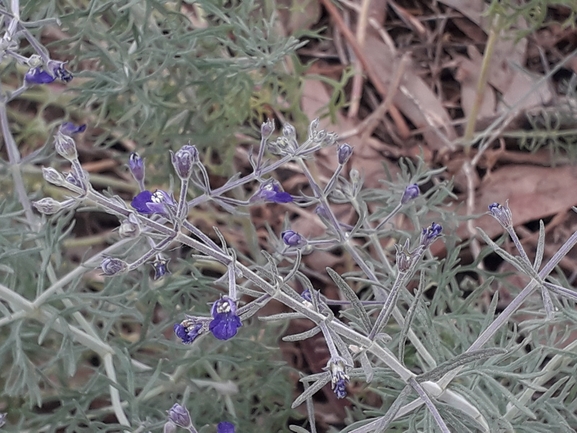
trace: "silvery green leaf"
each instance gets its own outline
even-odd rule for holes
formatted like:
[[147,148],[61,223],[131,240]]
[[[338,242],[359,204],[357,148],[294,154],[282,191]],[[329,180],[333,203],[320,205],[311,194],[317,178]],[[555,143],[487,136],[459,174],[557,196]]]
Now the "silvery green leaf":
[[541,286],[541,293],[544,307],[546,314],[547,320],[552,320],[554,317],[555,312],[556,308],[554,307],[552,299],[545,285]]
[[335,271],[331,268],[327,266],[326,270],[329,275],[337,285],[341,292],[347,299],[351,304],[351,306],[360,319],[365,333],[369,332],[372,326],[370,320],[366,311],[355,292],[351,289],[344,279]]
[[292,431],[296,433],[310,433],[309,431],[301,427],[294,425],[290,425],[289,428]]
[[438,380],[446,373],[458,367],[493,356],[507,353],[507,350],[499,348],[490,348],[486,349],[482,349],[474,351],[461,353],[453,358],[440,364],[434,369],[422,374],[418,376],[418,381],[425,381]]
[[374,371],[371,363],[366,352],[366,351],[363,350],[360,354],[359,358],[361,365],[363,371],[365,375],[365,379],[367,383],[371,383],[372,380],[374,375]]
[[301,405],[305,401],[330,382],[330,374],[327,372],[320,378],[309,387],[295,400],[291,406],[293,409]]
[[552,291],[558,295],[566,297],[573,300],[577,302],[577,292],[573,290],[554,284],[546,282],[545,283],[545,287]]
[[421,299],[424,290],[425,284],[425,273],[421,272],[419,280],[419,285],[417,290],[412,300],[410,307],[405,316],[405,320],[399,337],[398,352],[399,350],[399,359],[403,360],[404,356],[405,344],[407,337],[415,316],[417,310],[417,306]]
[[222,249],[226,251],[228,247],[227,246],[227,242],[221,231],[215,226],[213,226],[213,229],[220,241]]
[[533,267],[536,272],[538,272],[542,262],[544,252],[545,242],[545,228],[544,224],[541,219],[539,222],[539,235],[537,243],[537,248],[535,256],[534,261]]
[[289,335],[282,338],[283,341],[299,341],[307,339],[312,337],[320,332],[320,328],[316,327],[312,328],[312,329],[296,334]]
[[288,312],[284,313],[280,313],[272,315],[259,317],[259,320],[264,321],[272,321],[287,320],[299,318],[304,318],[306,317],[302,314],[297,312]]
[[520,258],[512,255],[500,247],[494,242],[491,239],[481,228],[477,228],[480,232],[485,242],[492,247],[497,254],[506,261],[513,265],[519,270],[532,278],[536,279],[537,281],[541,280],[531,265]]

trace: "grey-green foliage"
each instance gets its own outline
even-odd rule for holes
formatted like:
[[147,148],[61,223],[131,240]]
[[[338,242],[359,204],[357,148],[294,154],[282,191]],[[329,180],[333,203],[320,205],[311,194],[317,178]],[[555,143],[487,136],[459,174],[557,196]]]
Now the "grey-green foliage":
[[78,96],[72,102],[75,107],[90,110],[92,123],[98,123],[103,129],[97,143],[113,144],[115,140],[131,139],[142,149],[152,147],[145,155],[164,154],[165,148],[181,145],[183,141],[189,139],[202,149],[211,146],[218,150],[221,160],[229,159],[235,144],[234,134],[244,125],[261,123],[266,103],[276,106],[278,95],[298,92],[299,78],[291,76],[284,64],[285,58],[303,44],[293,37],[282,38],[276,28],[276,16],[271,9],[253,0],[229,2],[206,0],[192,2],[134,1],[115,1],[94,0],[83,2],[46,1],[29,3],[35,17],[60,16],[66,37],[49,47],[70,59],[70,69],[76,72]]

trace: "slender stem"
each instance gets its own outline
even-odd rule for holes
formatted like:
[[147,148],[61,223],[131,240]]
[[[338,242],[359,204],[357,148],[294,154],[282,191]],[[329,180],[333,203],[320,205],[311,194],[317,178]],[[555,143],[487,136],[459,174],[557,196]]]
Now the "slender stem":
[[491,62],[496,44],[499,38],[499,34],[501,29],[499,22],[499,16],[495,16],[495,17],[490,30],[481,67],[481,70],[477,84],[475,100],[468,117],[463,138],[465,152],[468,156],[471,147],[477,119],[480,110],[482,105],[485,94],[485,89],[487,85],[489,71]]

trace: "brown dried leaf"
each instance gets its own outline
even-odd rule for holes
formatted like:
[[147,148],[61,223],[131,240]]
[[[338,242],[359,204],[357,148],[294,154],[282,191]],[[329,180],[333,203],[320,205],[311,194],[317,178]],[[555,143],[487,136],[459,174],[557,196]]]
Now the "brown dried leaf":
[[[487,211],[488,205],[494,202],[505,203],[508,199],[515,226],[566,211],[577,204],[577,190],[574,186],[577,181],[577,172],[575,167],[570,166],[550,168],[522,165],[508,165],[495,171],[481,183],[476,200],[476,206],[475,213],[483,213]],[[476,220],[474,225],[481,228],[491,236],[497,235],[502,232],[502,227],[491,217],[487,215]],[[463,225],[459,230],[460,234],[466,237]]]
[[[388,89],[395,92],[394,105],[418,128],[423,130],[423,135],[428,144],[432,149],[439,150],[446,148],[456,137],[456,133],[451,123],[451,119],[441,101],[423,80],[413,71],[410,65],[405,69],[403,79],[398,89]],[[368,32],[367,39],[363,48],[368,62],[374,70],[381,71],[380,78],[385,87],[389,87],[389,81],[398,67],[400,60],[387,44],[382,41],[374,32]]]

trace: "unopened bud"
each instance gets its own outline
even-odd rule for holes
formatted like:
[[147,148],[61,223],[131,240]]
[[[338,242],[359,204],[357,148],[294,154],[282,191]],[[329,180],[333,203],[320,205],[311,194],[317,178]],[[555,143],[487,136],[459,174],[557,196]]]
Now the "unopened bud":
[[128,166],[131,173],[135,180],[140,183],[144,182],[145,172],[144,159],[140,157],[139,153],[133,152],[129,158]]
[[192,174],[194,164],[198,162],[199,158],[197,149],[194,145],[187,144],[175,153],[171,152],[171,157],[172,163],[176,172],[180,178],[184,180],[189,179]]
[[42,170],[43,178],[48,182],[54,185],[59,186],[63,186],[65,183],[65,178],[60,172],[55,169],[51,167],[43,167]]
[[414,184],[407,186],[405,190],[401,199],[401,204],[405,204],[410,201],[416,198],[420,193],[420,192],[419,188],[417,184]]
[[507,202],[504,206],[498,203],[494,203],[489,206],[489,211],[490,215],[494,217],[505,229],[512,228],[513,226],[512,218],[512,214]]
[[261,135],[263,139],[267,139],[271,136],[275,129],[275,127],[274,120],[270,119],[266,120],[268,121],[262,123],[261,128]]
[[59,202],[49,197],[47,197],[32,203],[35,208],[42,214],[51,215],[56,213],[63,208],[62,203]]
[[77,150],[75,140],[71,136],[78,133],[84,132],[86,128],[86,125],[77,126],[70,122],[65,122],[60,127],[55,136],[55,148],[58,153],[67,160],[72,161],[77,159]]
[[101,268],[105,275],[112,276],[124,272],[128,267],[127,263],[122,260],[115,258],[107,257],[103,259],[101,264]]
[[282,130],[283,136],[290,140],[296,140],[296,131],[293,125],[289,123],[285,123]]
[[305,238],[301,235],[293,230],[288,230],[281,233],[281,236],[285,244],[290,247],[299,247],[304,246],[307,242]]
[[55,148],[58,154],[70,161],[76,160],[78,158],[75,140],[72,137],[58,133],[56,134],[55,141]]
[[192,424],[189,412],[186,408],[177,403],[172,406],[172,408],[168,412],[168,417],[170,421],[183,428],[189,428]]
[[348,161],[351,156],[353,152],[353,148],[349,144],[345,143],[338,147],[337,154],[338,158],[338,162],[340,165],[344,165]]

